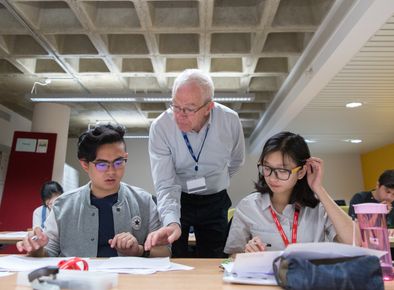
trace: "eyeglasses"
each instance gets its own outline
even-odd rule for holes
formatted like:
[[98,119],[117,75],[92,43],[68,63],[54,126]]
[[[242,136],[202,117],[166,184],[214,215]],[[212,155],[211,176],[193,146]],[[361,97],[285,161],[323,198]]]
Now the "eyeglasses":
[[110,167],[112,165],[115,170],[118,169],[120,169],[124,167],[127,161],[127,159],[122,157],[111,162],[107,161],[101,161],[103,160],[97,161],[91,161],[91,163],[93,163],[98,171],[103,172],[107,171]]
[[196,113],[209,103],[211,102],[209,101],[208,101],[201,106],[196,109],[188,108],[184,108],[177,106],[173,104],[170,104],[170,106],[171,110],[175,113],[182,113],[187,115],[191,115]]
[[267,165],[263,165],[259,163],[257,165],[259,173],[259,176],[269,177],[272,173],[273,171],[274,173],[276,178],[283,181],[287,181],[290,177],[290,175],[298,172],[302,167],[303,166],[299,166],[292,169],[278,168],[274,168]]

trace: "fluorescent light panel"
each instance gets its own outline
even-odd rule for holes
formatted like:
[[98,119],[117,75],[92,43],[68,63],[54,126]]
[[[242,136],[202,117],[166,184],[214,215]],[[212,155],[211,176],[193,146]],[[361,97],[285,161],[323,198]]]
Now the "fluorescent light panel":
[[[32,102],[54,102],[58,103],[95,102],[140,102],[144,103],[165,102],[171,102],[171,97],[165,96],[162,94],[135,94],[135,96],[120,96],[108,97],[104,96],[96,97],[86,97],[86,95],[71,96],[65,97],[65,95],[46,95],[46,96],[35,94],[29,94],[28,96]],[[214,96],[213,100],[220,102],[249,102],[254,101],[255,95],[251,93],[244,94],[236,93],[219,93]]]
[[124,135],[124,139],[147,139],[150,137],[147,135]]

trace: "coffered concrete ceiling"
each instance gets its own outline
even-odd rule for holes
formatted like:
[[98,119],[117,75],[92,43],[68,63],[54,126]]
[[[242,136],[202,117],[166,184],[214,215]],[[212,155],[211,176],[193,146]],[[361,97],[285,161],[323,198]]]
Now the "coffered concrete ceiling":
[[[339,152],[349,145],[341,140],[350,133],[357,133],[350,125],[347,131],[338,133],[338,125],[333,114],[341,111],[347,96],[359,96],[357,83],[371,86],[363,89],[365,102],[369,104],[377,85],[381,84],[376,72],[376,82],[365,82],[361,79],[369,69],[365,66],[372,65],[389,79],[388,68],[361,58],[368,55],[364,50],[385,22],[391,30],[394,1],[390,0],[365,1],[303,0],[239,0],[157,1],[136,0],[128,1],[96,1],[84,0],[48,1],[0,0],[0,103],[5,106],[30,119],[35,104],[27,97],[36,81],[53,80],[46,86],[36,85],[34,93],[56,96],[169,96],[174,77],[185,68],[198,68],[211,74],[217,91],[220,95],[253,93],[255,97],[252,102],[231,102],[225,104],[238,112],[252,152],[258,152],[266,138],[278,131],[288,129],[320,141],[310,146],[319,146],[324,143],[322,136],[329,136],[336,145],[329,146]],[[126,103],[67,103],[71,108],[70,137],[77,136],[91,124],[101,121],[117,122],[126,126],[129,134],[147,135],[152,120],[168,107],[168,102],[157,101],[149,103],[140,102]],[[392,102],[392,87],[387,85],[387,94],[381,96],[381,106],[391,111],[385,102]],[[388,60],[393,60],[393,50],[376,49]],[[369,26],[358,36],[353,32],[369,22]],[[378,132],[394,134],[385,126]],[[356,149],[363,150],[382,145],[375,142],[370,147]],[[376,107],[367,108],[369,116]],[[340,118],[348,118],[344,111]],[[386,45],[393,48],[390,40]],[[342,123],[351,124],[343,119]],[[354,85],[348,85],[351,79]]]

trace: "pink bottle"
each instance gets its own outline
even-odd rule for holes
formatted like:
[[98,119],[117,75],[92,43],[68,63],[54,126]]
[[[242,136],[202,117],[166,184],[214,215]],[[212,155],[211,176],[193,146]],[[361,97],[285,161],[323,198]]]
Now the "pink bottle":
[[353,205],[358,221],[361,233],[362,241],[362,247],[384,251],[387,253],[380,258],[381,266],[384,280],[391,280],[394,278],[393,273],[391,253],[386,220],[387,208],[386,204],[372,203],[361,204]]

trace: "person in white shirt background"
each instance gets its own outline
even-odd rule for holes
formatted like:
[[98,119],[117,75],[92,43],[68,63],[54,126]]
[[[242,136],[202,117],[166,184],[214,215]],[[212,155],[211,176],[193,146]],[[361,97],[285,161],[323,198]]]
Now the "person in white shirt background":
[[41,190],[41,195],[42,205],[34,210],[33,215],[33,221],[32,228],[38,227],[45,228],[45,221],[49,214],[52,208],[53,203],[57,197],[63,193],[63,188],[58,182],[54,181],[48,181],[43,184]]

